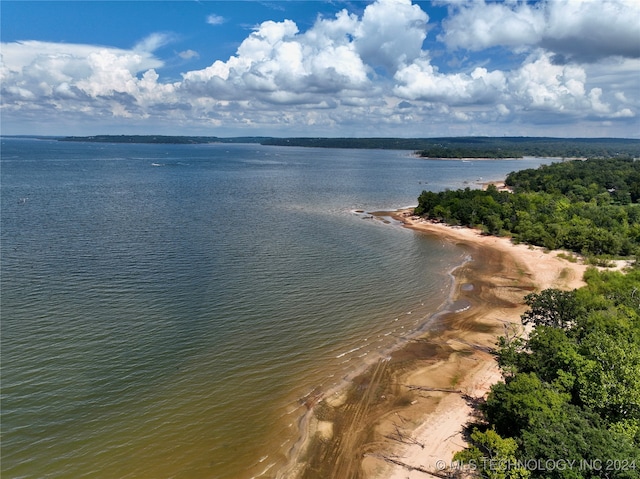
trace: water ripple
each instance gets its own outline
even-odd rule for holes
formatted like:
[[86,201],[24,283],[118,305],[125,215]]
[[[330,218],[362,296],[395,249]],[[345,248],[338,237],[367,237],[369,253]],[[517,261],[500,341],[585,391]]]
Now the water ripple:
[[[32,478],[102,477],[265,478],[275,473],[296,438],[296,425],[308,393],[330,388],[421,326],[447,296],[448,269],[461,259],[461,253],[399,228],[363,221],[350,211],[411,204],[420,192],[415,178],[431,177],[430,185],[459,180],[460,172],[440,169],[445,165],[409,158],[397,152],[308,150],[239,145],[97,145],[3,139],[1,240],[2,476]],[[483,177],[502,176],[514,165],[483,162]],[[277,162],[264,158],[278,153]]]

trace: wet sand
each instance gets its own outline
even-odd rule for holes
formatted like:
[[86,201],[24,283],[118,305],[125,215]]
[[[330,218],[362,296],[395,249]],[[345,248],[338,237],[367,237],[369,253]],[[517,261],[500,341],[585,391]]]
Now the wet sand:
[[572,289],[583,285],[582,276],[587,266],[560,258],[557,252],[546,252],[539,248],[512,244],[509,239],[481,235],[477,230],[433,224],[411,215],[411,209],[392,213],[393,218],[422,233],[436,236],[444,242],[455,242],[468,251],[471,260],[454,271],[455,282],[452,306],[432,322],[427,332],[413,339],[354,379],[346,389],[331,393],[317,402],[309,412],[304,444],[294,463],[278,477],[313,479],[361,478],[398,479],[430,477],[425,471],[437,472],[450,462],[454,453],[465,447],[464,426],[474,418],[476,404],[501,377],[491,352],[498,336],[504,334],[506,328],[520,328],[520,315],[526,310],[522,300],[526,294],[547,288]]

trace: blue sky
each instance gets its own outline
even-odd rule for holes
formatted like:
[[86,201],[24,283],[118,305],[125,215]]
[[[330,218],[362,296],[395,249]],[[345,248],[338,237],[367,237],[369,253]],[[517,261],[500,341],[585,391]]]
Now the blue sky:
[[412,137],[476,135],[568,136],[585,137],[640,137],[640,2],[633,0],[570,0],[538,1],[434,0],[426,3],[404,0],[348,1],[69,1],[2,1],[0,8],[1,129],[3,134],[84,135],[105,133],[170,134],[228,136],[389,136]]

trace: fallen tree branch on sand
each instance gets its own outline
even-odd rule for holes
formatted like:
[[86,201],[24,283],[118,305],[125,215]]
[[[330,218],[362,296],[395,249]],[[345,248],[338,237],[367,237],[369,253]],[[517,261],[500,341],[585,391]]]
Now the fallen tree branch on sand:
[[402,386],[406,387],[411,390],[425,391],[434,392],[442,392],[451,393],[462,394],[463,391],[450,388],[443,388],[429,387],[413,385],[404,385]]
[[369,456],[374,457],[393,464],[397,465],[406,469],[410,471],[416,471],[433,476],[438,478],[445,479],[451,479],[452,476],[448,474],[434,471],[431,471],[419,466],[414,466],[410,465],[392,457],[381,454],[366,454]]
[[413,445],[417,445],[424,449],[425,445],[415,439],[409,435],[404,433],[397,424],[394,423],[395,430],[395,434],[384,435],[385,438],[392,440],[405,444]]

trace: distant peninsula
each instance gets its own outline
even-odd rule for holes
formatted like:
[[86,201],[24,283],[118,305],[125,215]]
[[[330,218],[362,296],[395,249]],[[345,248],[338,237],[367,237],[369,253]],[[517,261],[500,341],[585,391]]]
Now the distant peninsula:
[[211,136],[118,135],[97,135],[84,137],[72,136],[59,138],[59,141],[82,142],[146,144],[198,144],[221,143],[253,143],[265,145],[328,148],[413,150],[418,156],[426,158],[521,158],[525,156],[574,158],[601,157],[640,157],[640,139],[606,138],[565,138],[543,137],[450,137],[428,138],[330,138],[310,137],[288,138],[262,137],[233,137],[227,138]]
[[58,141],[75,142],[116,143],[139,144],[198,144],[221,143],[261,143],[269,139],[266,137],[242,137],[224,138],[212,136],[180,136],[158,135],[96,135],[94,136],[70,136],[58,138]]

